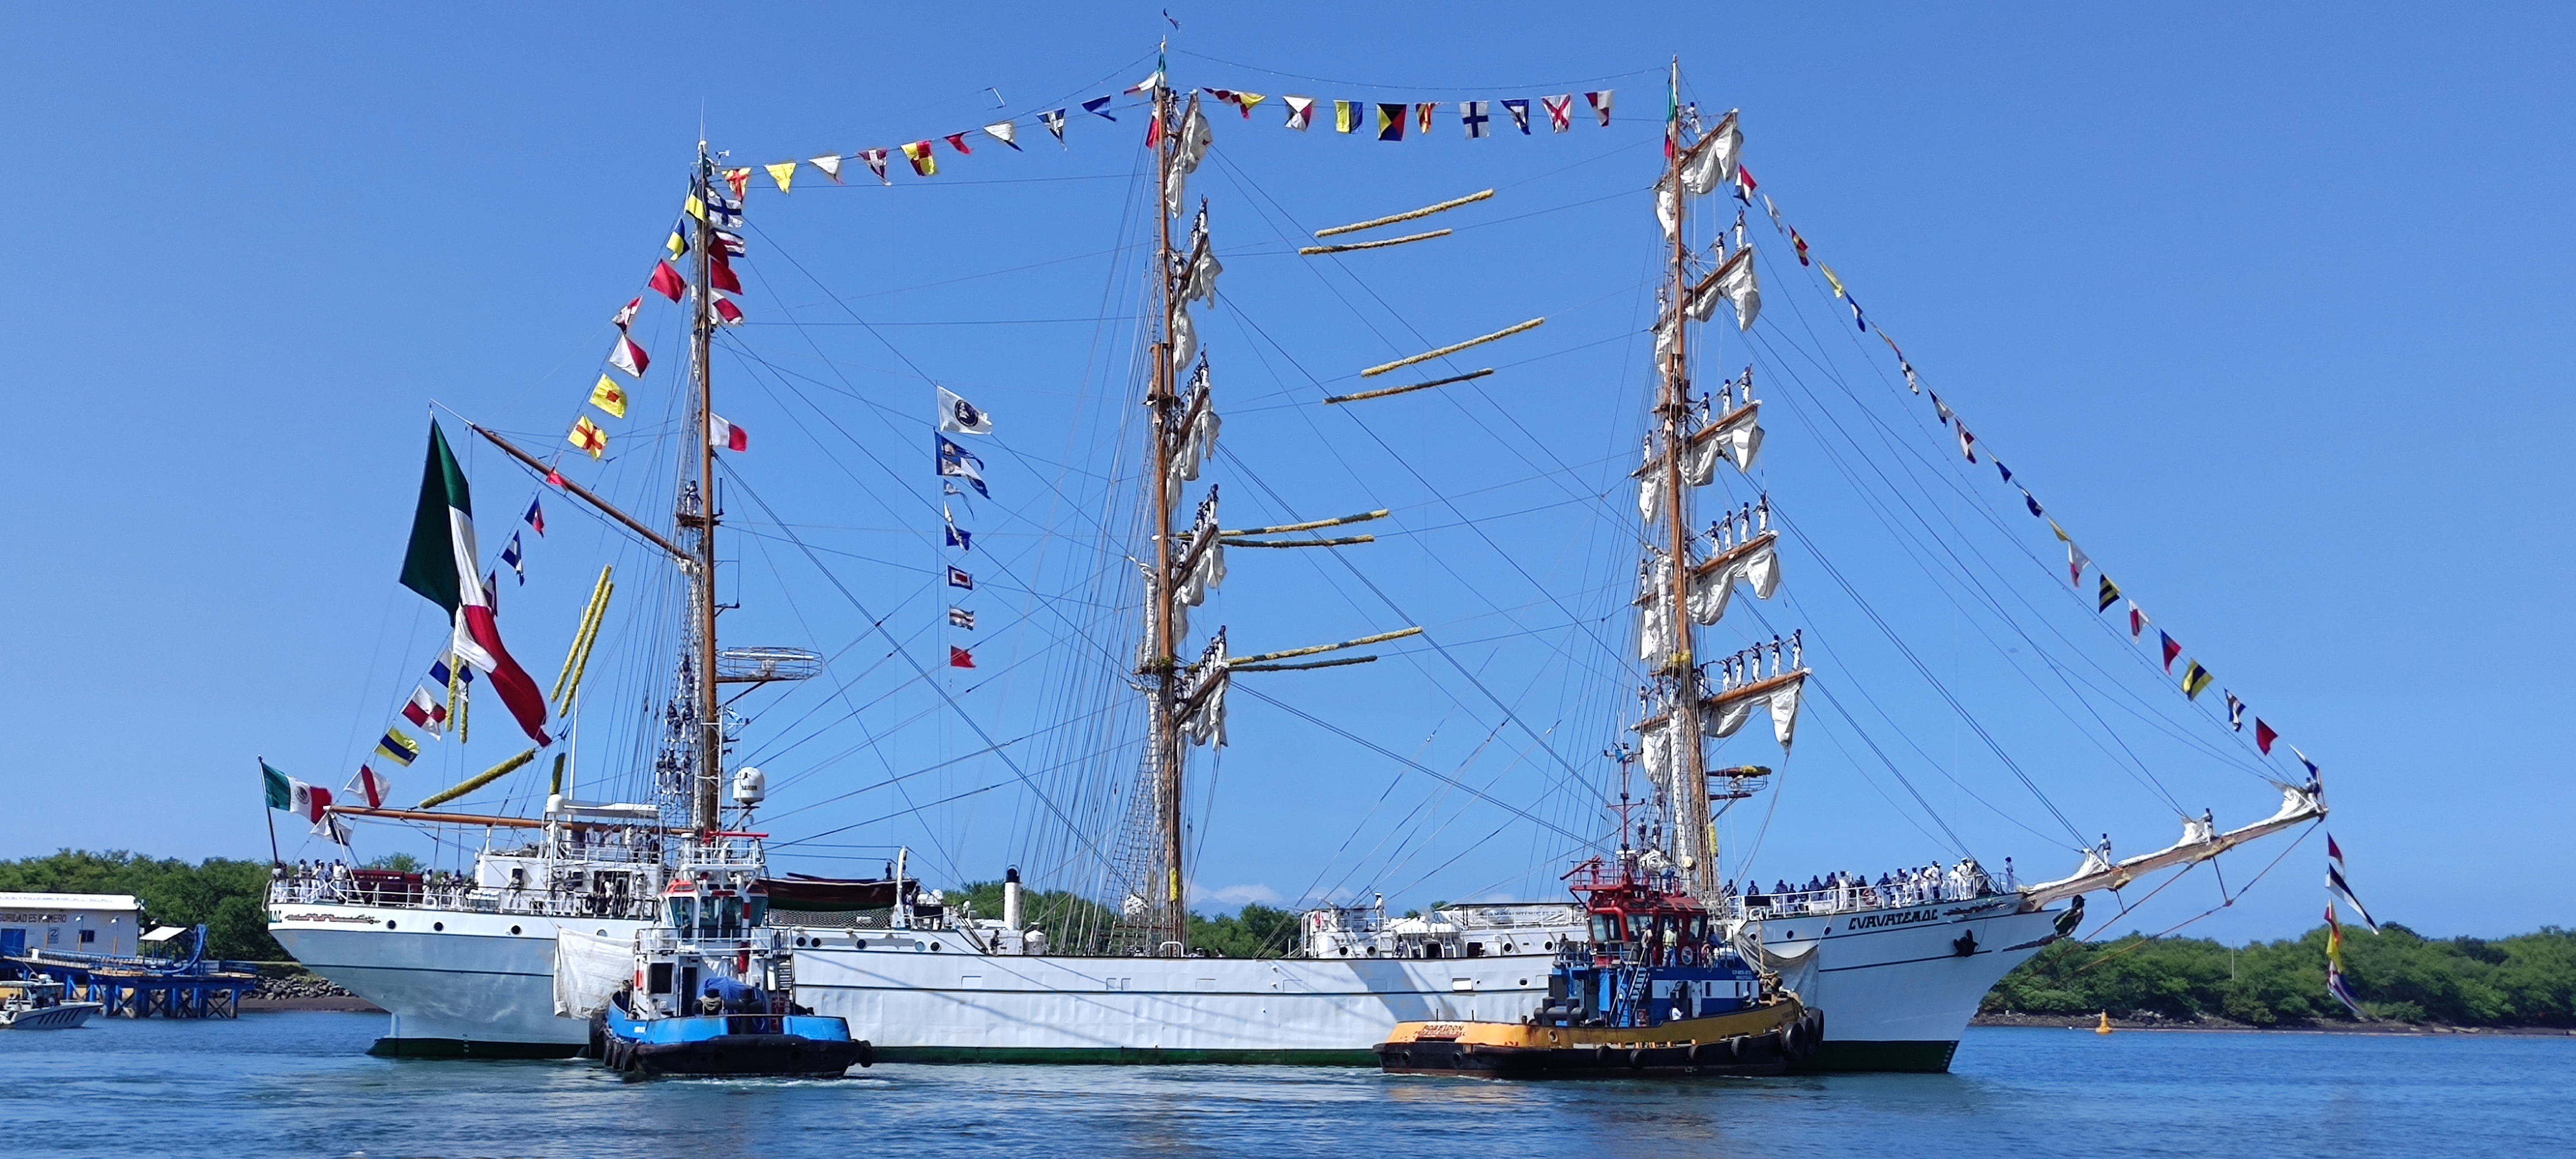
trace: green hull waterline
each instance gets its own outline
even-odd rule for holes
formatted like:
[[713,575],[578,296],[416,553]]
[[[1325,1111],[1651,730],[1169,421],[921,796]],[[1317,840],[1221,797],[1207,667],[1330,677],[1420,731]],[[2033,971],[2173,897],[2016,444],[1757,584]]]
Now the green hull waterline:
[[[1037,1048],[897,1047],[876,1050],[878,1062],[922,1064],[1169,1065],[1378,1066],[1377,1057],[1369,1050],[1175,1050],[1120,1048],[1041,1049]],[[1946,1073],[1958,1044],[1953,1041],[1828,1042],[1812,1056],[1793,1068],[1793,1073],[1881,1072]],[[481,1042],[452,1039],[382,1039],[368,1051],[373,1056],[407,1058],[558,1059],[580,1055],[582,1044]]]

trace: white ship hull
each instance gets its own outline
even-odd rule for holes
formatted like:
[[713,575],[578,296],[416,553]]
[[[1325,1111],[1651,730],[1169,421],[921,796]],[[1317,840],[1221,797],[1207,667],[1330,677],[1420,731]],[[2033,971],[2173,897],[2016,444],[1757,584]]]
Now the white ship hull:
[[[798,1000],[820,1014],[843,1017],[889,1061],[1373,1063],[1370,1049],[1399,1021],[1439,1018],[1519,1019],[1544,998],[1551,957],[1540,953],[1432,959],[1262,960],[990,955],[975,952],[950,931],[865,932],[869,949],[853,948],[850,931],[812,931],[825,944],[795,950]],[[294,903],[275,907],[272,932],[299,962],[389,1011],[390,1027],[373,1052],[386,1055],[565,1056],[587,1042],[587,1022],[553,1015],[554,930],[558,922],[613,937],[629,937],[639,921]],[[1766,945],[1786,953],[1823,938],[1812,972],[1791,973],[1809,1004],[1826,1013],[1825,1043],[1811,1069],[1945,1070],[1968,1021],[1991,986],[2053,936],[2057,913],[2014,913],[2008,898],[1843,914],[1775,918],[1764,924]]]
[[393,1056],[568,1057],[588,1044],[588,1021],[555,1016],[553,978],[558,924],[606,937],[629,938],[645,924],[632,920],[334,904],[272,904],[270,932],[300,964],[388,1011],[389,1028],[370,1053]]

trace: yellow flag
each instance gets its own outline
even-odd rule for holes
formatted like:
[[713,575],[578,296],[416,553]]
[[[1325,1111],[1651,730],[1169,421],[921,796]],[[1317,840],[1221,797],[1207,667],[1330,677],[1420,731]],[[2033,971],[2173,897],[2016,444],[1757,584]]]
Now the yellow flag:
[[692,218],[703,221],[705,217],[703,201],[693,192],[685,199],[683,208],[685,213]]
[[607,437],[604,431],[591,421],[586,415],[577,421],[568,438],[570,444],[582,450],[595,460],[602,458],[607,443]]
[[1354,102],[1343,100],[1335,100],[1335,132],[1347,134],[1355,130],[1354,118],[1355,109]]
[[1819,262],[1818,267],[1831,286],[1836,297],[1840,298],[1845,296],[1844,287],[1835,273],[1829,266]]
[[614,418],[622,419],[626,417],[627,397],[620,386],[608,375],[602,374],[590,397],[590,403]]
[[1239,106],[1243,111],[1244,116],[1248,118],[1252,109],[1267,99],[1265,94],[1242,92],[1237,94]]
[[773,180],[782,194],[789,193],[793,177],[799,163],[796,160],[766,165],[766,170]]

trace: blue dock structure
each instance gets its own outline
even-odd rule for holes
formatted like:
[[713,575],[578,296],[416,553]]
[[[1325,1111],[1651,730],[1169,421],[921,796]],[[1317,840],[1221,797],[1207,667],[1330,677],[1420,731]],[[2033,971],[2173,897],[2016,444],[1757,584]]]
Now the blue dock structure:
[[0,956],[0,972],[27,978],[46,978],[66,984],[65,1000],[99,1002],[110,1017],[237,1018],[241,993],[257,988],[261,977],[250,964],[204,959],[207,928],[200,924],[192,930],[165,928],[143,938],[146,943],[168,944],[183,936],[193,937],[187,957],[118,956],[48,948],[31,949]]

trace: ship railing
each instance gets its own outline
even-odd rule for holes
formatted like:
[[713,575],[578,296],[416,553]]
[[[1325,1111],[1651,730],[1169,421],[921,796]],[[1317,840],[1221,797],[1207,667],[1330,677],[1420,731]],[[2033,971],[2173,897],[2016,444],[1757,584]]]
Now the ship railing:
[[464,883],[425,885],[402,893],[359,888],[354,882],[319,876],[274,879],[268,897],[272,905],[307,904],[363,905],[396,909],[435,909],[557,917],[599,917],[649,919],[655,915],[655,899],[649,896],[486,888]]
[[[1900,886],[1885,887],[1853,885],[1810,891],[1805,890],[1737,896],[1726,899],[1723,908],[1736,918],[1775,918],[1811,915],[1832,915],[1955,902],[1967,902],[2003,895],[1990,884],[1982,882],[1971,888]],[[1760,904],[1749,904],[1758,897]]]

